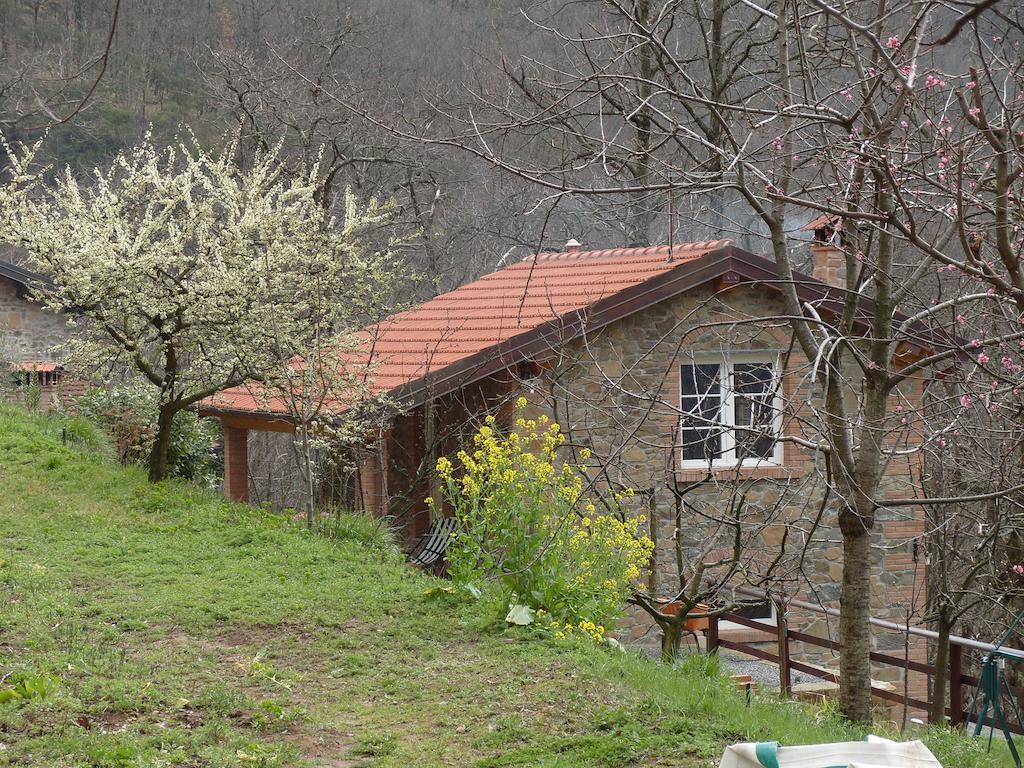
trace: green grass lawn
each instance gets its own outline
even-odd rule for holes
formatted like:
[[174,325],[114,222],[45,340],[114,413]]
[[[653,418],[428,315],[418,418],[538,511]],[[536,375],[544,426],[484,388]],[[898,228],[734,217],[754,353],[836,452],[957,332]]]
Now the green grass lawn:
[[[863,736],[826,710],[764,698],[747,707],[702,657],[670,669],[608,648],[554,642],[501,627],[496,606],[454,598],[435,589],[443,583],[408,568],[371,525],[353,520],[333,537],[309,534],[281,517],[233,504],[185,484],[148,485],[142,471],[111,464],[101,439],[85,424],[35,416],[0,404],[0,673],[6,685],[26,677],[38,686],[58,683],[50,695],[20,697],[0,705],[0,764],[42,766],[508,766],[715,766],[725,743],[738,740],[827,741]],[[976,742],[934,731],[927,740],[950,768],[1005,765],[1002,758],[986,758]]]

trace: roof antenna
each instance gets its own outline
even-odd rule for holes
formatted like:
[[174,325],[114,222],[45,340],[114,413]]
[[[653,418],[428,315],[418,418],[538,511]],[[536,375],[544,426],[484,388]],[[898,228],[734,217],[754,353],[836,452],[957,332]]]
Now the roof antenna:
[[673,199],[672,190],[669,188],[668,195],[668,258],[667,260],[670,264],[673,260],[674,230]]

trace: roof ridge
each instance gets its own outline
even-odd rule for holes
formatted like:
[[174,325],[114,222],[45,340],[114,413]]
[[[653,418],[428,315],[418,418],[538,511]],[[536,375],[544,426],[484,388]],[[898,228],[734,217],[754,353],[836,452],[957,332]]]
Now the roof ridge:
[[588,259],[586,260],[609,258],[649,257],[664,254],[668,256],[671,248],[672,255],[696,251],[703,252],[729,246],[734,243],[730,238],[705,241],[698,241],[650,246],[638,246],[607,249],[560,251],[542,252],[525,257],[522,261],[570,261]]

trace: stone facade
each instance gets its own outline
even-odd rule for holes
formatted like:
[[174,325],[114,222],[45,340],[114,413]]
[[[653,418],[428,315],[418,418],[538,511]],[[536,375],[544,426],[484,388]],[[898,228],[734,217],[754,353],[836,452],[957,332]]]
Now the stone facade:
[[55,359],[53,349],[67,339],[69,331],[66,318],[62,315],[47,310],[29,299],[25,287],[16,281],[0,276],[0,334],[3,357],[14,362],[26,360],[39,361]]
[[[552,352],[543,398],[536,398],[572,435],[574,442],[589,445],[608,467],[607,480],[638,491],[638,508],[650,518],[657,544],[652,577],[653,591],[671,596],[680,590],[680,562],[692,572],[693,563],[728,557],[737,538],[743,543],[737,576],[728,580],[773,583],[790,597],[838,609],[842,572],[842,540],[824,477],[822,454],[788,443],[782,446],[782,460],[775,466],[682,469],[679,454],[680,364],[722,359],[776,359],[781,372],[782,433],[816,441],[812,368],[799,353],[787,324],[766,319],[786,316],[781,298],[772,290],[741,286],[724,293],[710,286],[662,302]],[[920,507],[905,506],[880,510],[874,531],[872,615],[899,623],[920,623],[925,590],[924,563],[917,540],[924,530]],[[913,497],[919,470],[915,458],[890,461],[882,485],[887,499]],[[805,611],[790,612],[790,627],[836,640],[837,620]],[[792,648],[804,661],[837,670],[839,655],[799,644]],[[645,615],[637,613],[626,630],[634,640],[651,642],[660,635]],[[912,413],[923,383],[914,380],[893,400],[892,411]],[[890,441],[895,446],[917,444],[913,420],[896,418]],[[903,635],[877,632],[878,650],[903,657]],[[892,684],[903,678],[899,669],[879,666],[875,677]],[[926,699],[926,679],[912,672],[911,693]],[[765,638],[752,630],[735,629],[724,636],[750,641]],[[922,642],[911,642],[910,659],[924,662],[927,650]],[[858,376],[850,371],[848,398],[856,403]],[[708,573],[704,579],[715,584],[719,574]]]

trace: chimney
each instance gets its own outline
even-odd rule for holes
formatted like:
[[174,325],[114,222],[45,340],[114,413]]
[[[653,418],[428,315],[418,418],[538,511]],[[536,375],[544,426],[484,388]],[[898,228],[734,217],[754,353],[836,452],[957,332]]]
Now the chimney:
[[834,216],[824,215],[815,219],[803,228],[803,231],[812,231],[814,236],[811,247],[812,259],[812,275],[815,279],[833,286],[845,287],[846,277],[846,254],[843,248],[845,240],[842,229],[842,220]]
[[568,241],[565,245],[566,252],[571,253],[575,253],[581,251],[581,243],[577,240],[573,238]]

